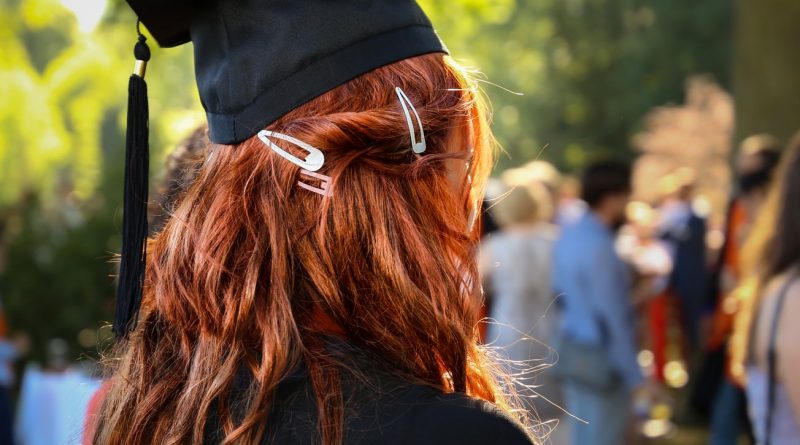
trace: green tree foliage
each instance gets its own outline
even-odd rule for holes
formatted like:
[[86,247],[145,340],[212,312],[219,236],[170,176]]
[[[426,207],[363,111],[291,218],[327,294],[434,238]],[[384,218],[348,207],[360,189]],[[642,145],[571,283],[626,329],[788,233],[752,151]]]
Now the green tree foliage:
[[[519,0],[513,3],[503,2],[497,9],[492,1],[493,20],[484,23],[449,42],[457,55],[466,55],[480,67],[490,81],[523,95],[514,95],[488,84],[485,88],[495,108],[495,132],[509,156],[500,157],[500,167],[520,164],[538,156],[569,169],[579,168],[589,157],[604,154],[623,156],[630,154],[629,141],[646,112],[654,106],[682,101],[684,80],[692,74],[710,74],[725,87],[729,86],[730,32],[730,0],[680,0],[664,1],[642,0]],[[459,17],[444,10],[442,5],[442,13],[444,37],[449,37],[452,28],[459,28]]]
[[[56,0],[0,0],[0,291],[12,329],[27,331],[32,336],[35,356],[41,358],[46,339],[63,336],[77,348],[76,334],[85,329],[96,329],[111,317],[114,291],[112,253],[119,250],[120,208],[124,153],[124,124],[128,74],[133,66],[132,48],[135,41],[134,16],[117,3],[110,6],[106,20],[91,34],[80,31],[75,15]],[[189,48],[167,52],[154,49],[159,62],[152,64],[148,78],[160,78],[159,82],[151,82],[151,112],[158,117],[151,122],[153,165],[157,170],[165,147],[175,143],[182,133],[202,119],[192,86],[191,56]]]

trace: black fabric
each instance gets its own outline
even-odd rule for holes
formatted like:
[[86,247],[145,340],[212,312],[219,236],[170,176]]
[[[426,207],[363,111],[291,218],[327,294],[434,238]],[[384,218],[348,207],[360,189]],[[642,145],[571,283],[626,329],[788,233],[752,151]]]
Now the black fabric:
[[[141,302],[145,270],[146,244],[148,229],[147,214],[149,166],[149,106],[147,94],[147,85],[144,79],[137,74],[131,74],[129,82],[123,203],[123,227],[117,295],[113,328],[117,338],[124,338],[135,327]],[[145,62],[149,60],[150,52],[144,37],[140,35],[134,50],[136,59]]]
[[[345,404],[343,444],[348,445],[399,445],[404,444],[435,445],[485,445],[489,444],[530,445],[534,443],[523,427],[489,403],[473,399],[463,394],[445,394],[427,386],[411,384],[387,371],[381,362],[358,349],[340,341],[332,344],[346,365],[340,370]],[[263,445],[320,444],[317,420],[317,408],[307,373],[302,367],[278,386],[272,410],[267,422]],[[207,426],[205,444],[219,444],[222,438],[218,417],[212,410]],[[231,393],[234,398],[243,397],[251,383],[247,375],[241,375]]]
[[201,99],[208,115],[210,140],[217,143],[232,144],[245,140],[293,109],[358,76],[385,65],[414,56],[446,51],[427,17],[414,0],[229,0],[183,1],[127,0],[130,5],[162,46],[174,46],[190,40],[194,43],[195,71]]
[[172,47],[187,43],[191,40],[190,33],[191,21],[197,0],[130,0],[129,3],[140,19],[162,47]]

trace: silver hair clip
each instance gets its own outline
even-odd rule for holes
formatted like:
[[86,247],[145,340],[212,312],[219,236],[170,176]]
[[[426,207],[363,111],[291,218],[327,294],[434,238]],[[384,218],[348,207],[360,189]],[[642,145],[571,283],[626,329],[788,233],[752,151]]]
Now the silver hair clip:
[[[417,154],[425,152],[427,147],[421,119],[417,111],[407,96],[400,87],[396,87],[396,93],[403,109],[410,134],[412,151]],[[409,109],[409,107],[414,114],[418,123],[421,141],[417,142],[413,123]]]
[[300,170],[301,175],[313,178],[319,179],[321,182],[320,187],[315,187],[305,183],[298,181],[298,185],[302,188],[319,194],[325,197],[329,197],[332,196],[332,191],[330,187],[331,181],[331,177],[321,174],[305,170]]
[[[282,157],[305,170],[312,172],[319,170],[324,165],[324,154],[317,148],[295,138],[281,133],[265,130],[261,130],[258,134],[259,139],[272,150]],[[287,152],[275,144],[269,137],[283,140],[291,143],[299,147],[308,152],[308,154],[305,159],[301,159]]]
[[[315,178],[321,181],[320,187],[315,187],[300,181],[297,183],[300,187],[327,197],[332,195],[332,191],[330,187],[331,181],[331,177],[322,174],[314,173],[324,165],[324,154],[317,148],[295,138],[281,133],[263,130],[258,133],[259,139],[272,150],[282,157],[301,168],[300,173],[304,176]],[[308,154],[305,159],[301,159],[287,152],[276,145],[269,137],[283,140],[291,143],[305,150]]]

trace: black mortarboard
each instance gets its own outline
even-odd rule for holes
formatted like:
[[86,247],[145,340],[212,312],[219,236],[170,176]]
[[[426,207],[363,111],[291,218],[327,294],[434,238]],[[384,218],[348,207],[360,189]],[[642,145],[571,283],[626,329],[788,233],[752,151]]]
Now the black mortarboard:
[[[210,140],[217,143],[232,144],[244,141],[291,110],[360,75],[393,62],[424,54],[447,51],[424,13],[414,0],[126,0],[161,46],[168,47],[194,42],[195,70],[201,100],[207,113]],[[146,239],[147,163],[147,102],[143,74],[144,63],[150,58],[142,34],[136,48],[137,70],[130,78],[123,239],[115,330],[118,336],[124,336],[135,323],[141,297]]]

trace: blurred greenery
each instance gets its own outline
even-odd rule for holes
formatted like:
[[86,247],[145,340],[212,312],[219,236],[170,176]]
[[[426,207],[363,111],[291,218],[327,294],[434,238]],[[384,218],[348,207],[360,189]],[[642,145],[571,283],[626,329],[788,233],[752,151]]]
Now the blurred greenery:
[[[113,294],[113,254],[119,247],[126,80],[132,67],[135,17],[120,0],[0,0],[0,290],[12,328],[29,332],[34,341],[34,357],[41,357],[46,338],[65,337],[80,353],[92,350],[78,346],[77,332],[96,328],[111,317]],[[732,1],[725,0],[420,0],[457,59],[484,72],[484,88],[495,110],[495,132],[506,152],[498,162],[501,169],[539,157],[573,171],[598,154],[633,156],[628,142],[651,107],[682,101],[685,78],[693,74],[710,74],[726,88],[730,87]],[[147,70],[150,90],[152,164],[155,178],[168,150],[204,119],[193,81],[191,47],[160,50],[153,45],[153,58]],[[89,19],[106,5],[102,20],[95,26]]]
[[482,70],[490,81],[522,95],[510,94],[495,86],[485,85],[495,109],[495,131],[508,156],[501,158],[499,167],[513,166],[539,156],[569,170],[581,167],[589,157],[604,155],[630,156],[629,141],[646,112],[654,106],[680,102],[683,97],[685,80],[691,74],[709,74],[725,87],[729,87],[730,45],[732,6],[730,0],[677,0],[665,1],[643,0],[543,0],[487,2],[463,2],[469,5],[487,5],[476,11],[481,25],[462,19],[464,12],[444,1],[430,0],[434,21],[457,57],[465,56]]
[[[26,331],[33,341],[33,358],[43,359],[46,340],[56,337],[64,338],[74,347],[73,353],[93,352],[92,335],[83,335],[85,348],[77,342],[78,333],[86,329],[95,331],[112,317],[114,292],[112,252],[119,251],[120,209],[124,154],[124,127],[127,79],[132,67],[135,17],[121,2],[109,3],[103,21],[91,32],[84,32],[77,16],[57,0],[0,0],[0,293],[12,329]],[[167,51],[153,50],[158,63],[151,63],[149,77],[160,79],[151,83],[151,138],[154,169],[161,165],[166,147],[170,147],[203,119],[193,82],[190,48]],[[93,2],[71,2],[84,15]]]

